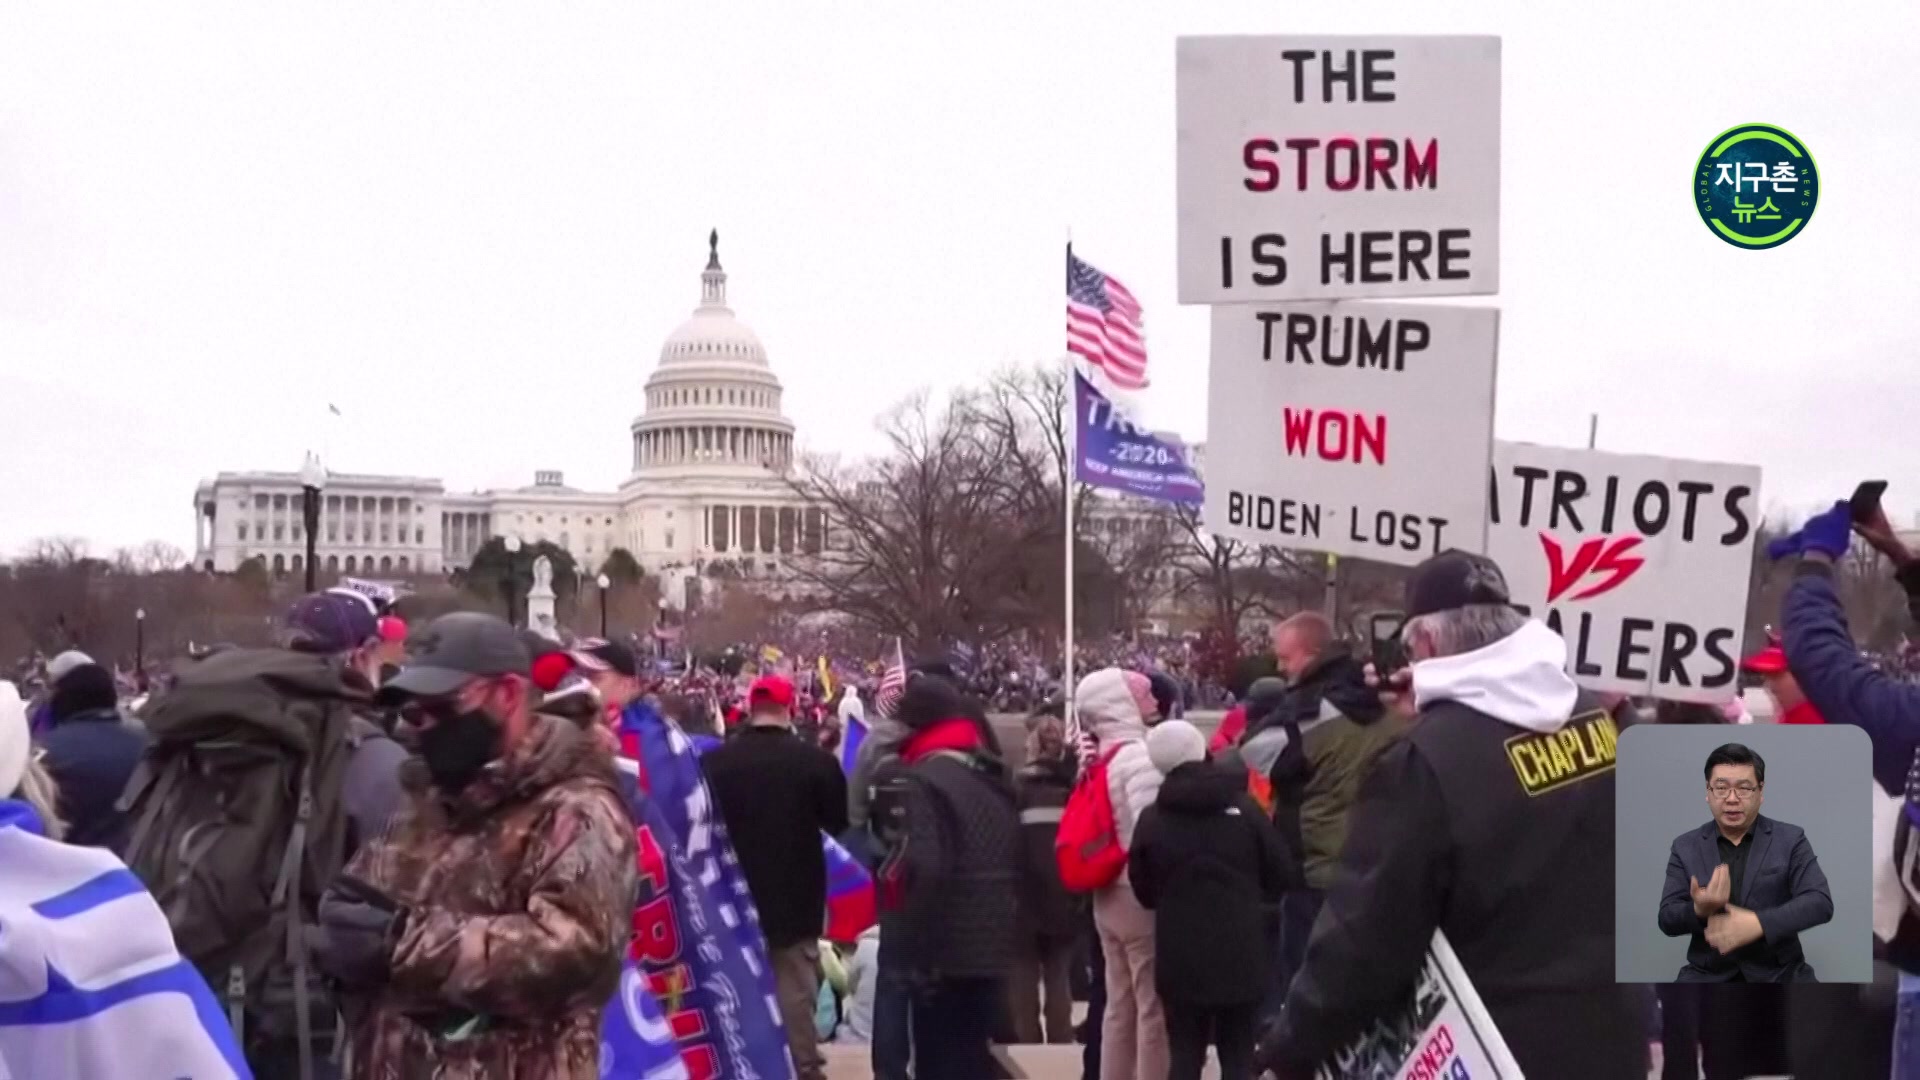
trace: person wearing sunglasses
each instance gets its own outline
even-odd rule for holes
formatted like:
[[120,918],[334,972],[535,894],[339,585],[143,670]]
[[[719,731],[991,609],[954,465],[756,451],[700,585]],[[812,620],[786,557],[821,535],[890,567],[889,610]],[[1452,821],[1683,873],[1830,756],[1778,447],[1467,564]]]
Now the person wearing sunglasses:
[[529,650],[510,625],[491,615],[463,612],[438,617],[410,639],[407,662],[380,693],[400,709],[402,736],[418,750],[411,802],[385,836],[362,848],[322,900],[315,960],[337,983],[350,1006],[348,1078],[429,1075],[454,1080],[598,1075],[602,1012],[620,978],[637,888],[636,839],[608,752],[574,721],[540,712]]

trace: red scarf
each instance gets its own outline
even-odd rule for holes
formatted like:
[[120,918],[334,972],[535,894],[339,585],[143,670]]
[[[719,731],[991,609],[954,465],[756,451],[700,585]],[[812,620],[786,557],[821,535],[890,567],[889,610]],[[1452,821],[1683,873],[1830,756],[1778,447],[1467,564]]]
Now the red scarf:
[[911,736],[901,752],[901,759],[910,766],[934,753],[942,751],[976,752],[983,743],[978,728],[971,720],[964,718],[948,718],[937,722]]

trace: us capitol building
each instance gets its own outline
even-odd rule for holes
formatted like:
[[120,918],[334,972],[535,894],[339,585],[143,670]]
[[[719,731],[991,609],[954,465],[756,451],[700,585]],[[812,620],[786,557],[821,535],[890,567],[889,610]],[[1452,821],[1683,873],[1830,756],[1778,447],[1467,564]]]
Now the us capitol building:
[[[716,230],[701,281],[701,304],[665,341],[645,391],[644,410],[631,424],[631,472],[615,492],[586,492],[565,485],[561,471],[536,471],[532,485],[515,489],[450,494],[438,478],[331,473],[324,481],[316,561],[328,572],[379,578],[439,575],[467,566],[480,546],[495,535],[558,544],[590,574],[617,548],[627,549],[648,573],[662,578],[662,595],[675,603],[689,580],[723,559],[748,578],[779,576],[781,562],[826,543],[824,514],[806,506],[784,479],[793,462],[794,424],[782,414],[782,386],[757,335],[727,306],[727,276],[720,263]],[[304,570],[301,476],[291,472],[222,472],[195,488],[195,564],[209,571],[229,572],[256,557],[277,574]]]

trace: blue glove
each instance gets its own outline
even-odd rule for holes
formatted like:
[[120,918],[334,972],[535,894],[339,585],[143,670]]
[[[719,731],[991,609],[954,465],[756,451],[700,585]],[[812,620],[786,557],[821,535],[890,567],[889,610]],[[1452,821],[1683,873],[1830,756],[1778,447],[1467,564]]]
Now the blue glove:
[[1803,552],[1818,552],[1836,560],[1844,556],[1849,549],[1853,535],[1851,507],[1847,501],[1839,501],[1826,511],[1809,520],[1801,529],[1803,537]]
[[1810,519],[1798,530],[1770,543],[1767,550],[1768,558],[1776,560],[1792,555],[1819,553],[1836,560],[1845,555],[1851,543],[1852,523],[1850,504],[1845,501],[1837,501],[1832,507]]

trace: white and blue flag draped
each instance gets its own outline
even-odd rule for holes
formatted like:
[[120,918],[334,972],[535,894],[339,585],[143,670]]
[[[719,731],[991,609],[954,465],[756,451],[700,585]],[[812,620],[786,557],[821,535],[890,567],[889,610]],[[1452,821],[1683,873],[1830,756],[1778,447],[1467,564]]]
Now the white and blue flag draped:
[[0,1080],[92,1080],[125,1077],[162,1077],[172,1080],[252,1080],[221,1007],[198,972],[176,952],[172,931],[155,900],[125,864],[106,850],[66,845],[47,839],[38,816],[25,803],[0,800]]

